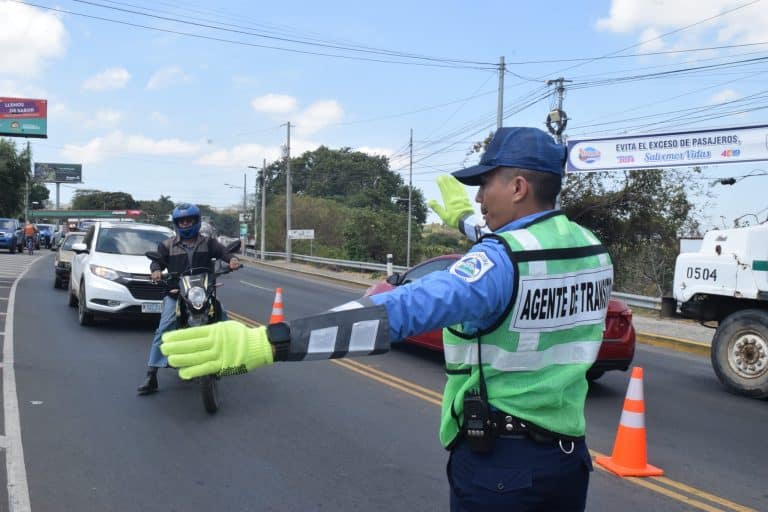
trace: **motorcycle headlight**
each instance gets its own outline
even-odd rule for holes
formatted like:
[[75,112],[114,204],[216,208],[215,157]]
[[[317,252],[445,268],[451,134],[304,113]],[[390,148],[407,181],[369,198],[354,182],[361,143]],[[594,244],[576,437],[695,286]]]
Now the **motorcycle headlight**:
[[204,289],[200,287],[195,286],[190,289],[187,294],[187,298],[189,302],[190,302],[194,309],[200,310],[204,305],[206,301],[206,294]]
[[116,280],[121,276],[118,272],[110,268],[91,264],[90,266],[90,270],[94,275],[110,280]]

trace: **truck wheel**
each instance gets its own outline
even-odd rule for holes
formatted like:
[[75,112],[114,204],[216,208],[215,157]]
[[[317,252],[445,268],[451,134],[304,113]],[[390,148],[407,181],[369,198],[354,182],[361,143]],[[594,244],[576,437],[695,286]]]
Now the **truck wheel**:
[[755,398],[768,397],[768,311],[749,309],[734,313],[723,320],[717,329],[712,342],[711,355],[712,366],[719,380],[733,393]]

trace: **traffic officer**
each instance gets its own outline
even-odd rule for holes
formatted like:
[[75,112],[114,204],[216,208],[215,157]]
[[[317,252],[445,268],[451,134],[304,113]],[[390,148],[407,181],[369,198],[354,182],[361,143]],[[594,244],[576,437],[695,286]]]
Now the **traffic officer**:
[[326,313],[281,324],[248,328],[232,321],[164,334],[161,349],[184,380],[207,374],[231,375],[276,362],[382,353],[389,349],[390,342],[443,326],[447,380],[442,407],[439,440],[450,453],[447,472],[451,490],[451,511],[582,511],[585,506],[591,461],[585,441],[584,405],[588,386],[585,375],[599,351],[613,276],[612,264],[603,246],[590,231],[572,222],[554,207],[561,185],[566,150],[543,131],[532,128],[502,128],[497,131],[478,164],[439,179],[444,205],[430,203],[437,214],[448,224],[474,237],[483,234],[462,184],[479,187],[476,197],[489,232],[446,272],[437,272],[389,292],[342,305]]

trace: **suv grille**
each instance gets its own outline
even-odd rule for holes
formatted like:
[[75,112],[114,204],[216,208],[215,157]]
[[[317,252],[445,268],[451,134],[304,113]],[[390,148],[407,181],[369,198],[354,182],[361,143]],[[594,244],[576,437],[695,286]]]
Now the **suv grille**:
[[164,286],[153,284],[148,281],[132,281],[127,283],[124,283],[134,298],[141,300],[162,300],[164,293]]

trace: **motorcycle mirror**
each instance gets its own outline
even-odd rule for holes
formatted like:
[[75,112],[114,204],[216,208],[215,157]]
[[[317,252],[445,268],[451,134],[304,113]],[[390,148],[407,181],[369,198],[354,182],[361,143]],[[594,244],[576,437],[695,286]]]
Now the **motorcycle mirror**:
[[159,260],[161,257],[159,253],[155,251],[148,251],[144,253],[146,257],[154,261],[155,260]]
[[386,282],[392,285],[396,286],[400,284],[400,280],[402,276],[399,273],[395,272],[386,278]]

